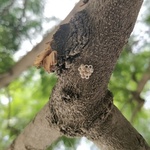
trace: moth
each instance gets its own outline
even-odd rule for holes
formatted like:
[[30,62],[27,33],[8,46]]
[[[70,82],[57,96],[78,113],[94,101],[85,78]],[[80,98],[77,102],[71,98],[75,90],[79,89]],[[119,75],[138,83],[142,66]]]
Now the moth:
[[49,72],[53,72],[55,71],[55,67],[57,63],[57,51],[52,50],[51,45],[50,47],[50,42],[45,43],[48,45],[45,49],[45,50],[40,53],[36,58],[34,62],[34,66],[36,66],[38,68],[43,67],[46,72],[51,73]]

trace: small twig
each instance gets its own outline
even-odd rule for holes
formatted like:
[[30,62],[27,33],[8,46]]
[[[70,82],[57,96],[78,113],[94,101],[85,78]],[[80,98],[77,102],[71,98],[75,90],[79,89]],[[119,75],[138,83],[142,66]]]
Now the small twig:
[[141,79],[137,84],[137,88],[136,92],[132,92],[133,99],[137,102],[137,105],[133,111],[132,115],[131,116],[131,121],[133,124],[136,114],[137,116],[137,114],[141,109],[144,104],[145,100],[143,98],[142,99],[140,95],[144,88],[148,80],[150,80],[150,72],[149,74],[150,70],[150,62],[146,72],[144,73]]
[[143,106],[145,101],[144,99],[141,99],[141,103],[138,103],[134,110],[133,111],[132,115],[131,116],[130,122],[133,123],[135,119],[136,116]]

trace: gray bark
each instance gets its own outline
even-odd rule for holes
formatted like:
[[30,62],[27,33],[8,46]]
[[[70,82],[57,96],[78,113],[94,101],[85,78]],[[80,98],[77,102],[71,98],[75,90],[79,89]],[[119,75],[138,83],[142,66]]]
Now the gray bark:
[[[39,128],[44,131],[42,135],[47,135],[47,131],[49,130],[49,139],[57,139],[51,137],[56,131],[56,137],[58,137],[60,133],[70,137],[83,136],[88,138],[98,145],[103,150],[148,150],[150,149],[143,137],[136,131],[113,104],[113,96],[110,91],[108,91],[107,86],[117,60],[124,46],[132,31],[139,11],[142,4],[142,0],[91,0],[83,6],[82,10],[75,14],[69,23],[62,25],[54,35],[51,45],[52,49],[57,51],[58,55],[58,63],[56,68],[58,76],[58,81],[52,93],[49,103],[43,109],[43,119],[40,115],[40,120],[46,124],[46,127],[39,123]],[[94,71],[88,80],[81,78],[78,69],[81,64],[92,65],[94,69]],[[34,142],[39,140],[39,149],[46,148],[44,146],[40,146],[42,138],[36,131],[36,137],[31,136]],[[28,141],[25,145],[32,145],[30,149],[38,149],[35,144]],[[27,139],[29,133],[30,137],[32,134],[27,132],[26,128],[23,134],[26,134],[23,141]],[[35,131],[37,125],[33,125],[33,127],[28,126],[32,133]],[[13,150],[18,150],[17,144],[15,144]],[[43,144],[51,144],[51,140]],[[39,114],[38,114],[35,120],[38,119]],[[18,136],[17,140],[19,140]]]
[[[58,52],[58,58],[57,73],[60,75],[56,86],[53,92],[50,104],[50,108],[52,113],[51,120],[54,126],[57,126],[63,134],[70,136],[85,136],[92,140],[105,150],[144,150],[149,148],[142,137],[119,112],[117,108],[113,105],[112,94],[106,89],[111,75],[117,60],[132,31],[140,8],[143,0],[125,0],[127,1],[119,0],[93,0],[88,3],[86,8],[76,14],[68,24],[62,25],[58,31],[54,34],[52,44],[51,43],[52,48]],[[82,79],[78,70],[81,64],[92,65],[95,70],[88,80]]]
[[13,142],[8,149],[9,150],[43,150],[47,148],[50,145],[56,140],[60,137],[61,134],[60,133],[57,129],[50,125],[49,121],[48,120],[49,115],[50,117],[50,113],[48,103],[36,116],[28,125],[24,130]]

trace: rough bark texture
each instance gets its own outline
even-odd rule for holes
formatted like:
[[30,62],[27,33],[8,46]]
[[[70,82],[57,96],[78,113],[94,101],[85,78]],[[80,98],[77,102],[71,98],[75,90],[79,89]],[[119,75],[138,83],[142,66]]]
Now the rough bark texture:
[[123,116],[119,110],[114,106],[111,113],[105,122],[102,122],[100,118],[99,118],[94,122],[92,126],[87,132],[86,136],[90,139],[99,147],[103,150],[150,150],[149,146],[147,144],[143,138],[131,125]]
[[[47,116],[43,118],[38,113],[36,120],[40,117],[40,120],[49,126],[49,131],[46,125],[46,130],[42,123],[39,129],[43,130],[42,135],[47,135],[47,132],[52,132],[48,134],[51,140],[53,134],[56,130],[57,136],[59,132],[65,135],[73,137],[76,136],[84,136],[90,139],[98,145],[103,150],[148,150],[150,149],[143,138],[130,124],[113,104],[113,97],[110,91],[107,90],[107,86],[114,67],[124,45],[127,41],[133,28],[143,0],[91,0],[86,4],[85,4],[82,10],[75,14],[69,23],[60,26],[59,30],[54,34],[52,43],[51,44],[52,49],[57,51],[58,57],[57,72],[59,76],[57,84],[54,89],[48,105],[43,108],[43,116]],[[37,135],[36,137],[30,135],[37,129],[37,124],[32,127],[29,126],[20,136],[24,137],[23,141],[27,141],[26,145],[30,145],[31,143],[28,139],[28,134],[36,143],[39,139],[40,145],[42,139],[38,133],[32,135]],[[94,69],[94,71],[89,79],[82,79],[78,70],[81,64],[92,65]],[[32,143],[32,148],[31,145],[27,150],[38,149],[36,145]],[[45,148],[47,143],[46,141],[41,147],[39,144],[39,149]],[[20,150],[17,146],[19,142],[11,150]],[[29,129],[33,132],[28,133]],[[21,150],[27,149],[23,147]],[[20,137],[16,139],[19,141]]]
[[59,137],[60,137],[60,132],[55,128],[51,126],[50,127],[49,119],[50,113],[48,103],[36,116],[29,124],[24,130],[13,142],[8,149],[9,150],[44,150],[51,144]]
[[[113,105],[112,98],[112,94],[107,90],[107,86],[114,67],[123,47],[127,41],[133,29],[142,1],[143,0],[104,0],[93,0],[88,3],[86,8],[76,14],[69,23],[61,26],[58,31],[54,34],[52,44],[51,42],[51,47],[58,52],[58,59],[57,72],[59,76],[59,79],[53,92],[50,104],[51,114],[52,112],[51,120],[53,125],[58,127],[63,134],[70,136],[85,136],[91,139],[101,147],[106,150],[143,150],[148,149],[148,147],[140,135],[119,112],[117,108]],[[88,80],[81,78],[78,69],[81,64],[93,65],[94,72]]]

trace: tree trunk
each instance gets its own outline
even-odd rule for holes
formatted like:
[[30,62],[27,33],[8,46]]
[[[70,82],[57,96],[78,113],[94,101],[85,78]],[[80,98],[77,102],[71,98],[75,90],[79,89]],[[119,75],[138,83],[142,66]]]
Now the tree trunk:
[[[103,150],[149,150],[149,147],[143,138],[131,125],[123,116],[117,108],[113,104],[113,96],[110,91],[107,90],[107,86],[114,67],[123,47],[127,41],[132,31],[143,0],[91,0],[86,4],[85,4],[79,12],[75,14],[69,23],[62,25],[54,35],[51,44],[53,50],[57,51],[58,57],[56,69],[58,76],[58,81],[52,93],[49,104],[46,105],[41,112],[36,116],[35,121],[37,120],[41,121],[41,126],[39,122],[31,125],[18,137],[13,145],[13,150],[19,150],[18,145],[20,138],[23,134],[26,147],[20,150],[28,149],[26,150],[37,149],[44,149],[48,143],[51,144],[51,137],[54,141],[59,135],[59,133],[73,137],[80,136],[84,136],[88,138],[98,145]],[[40,138],[40,133],[34,131],[38,129],[43,131]],[[44,142],[45,137],[48,133],[48,141]],[[34,142],[39,140],[40,145],[34,144]],[[56,137],[52,138],[55,131],[56,133]],[[33,137],[31,132],[35,132]],[[33,142],[30,141],[32,136]],[[45,143],[42,145],[42,141]]]

